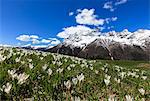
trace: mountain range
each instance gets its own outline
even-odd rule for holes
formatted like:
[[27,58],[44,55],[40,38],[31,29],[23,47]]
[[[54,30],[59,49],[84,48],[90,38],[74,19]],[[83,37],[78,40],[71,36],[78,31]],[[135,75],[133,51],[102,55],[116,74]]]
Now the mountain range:
[[78,33],[71,34],[66,38],[64,39],[62,43],[58,44],[58,45],[51,48],[40,48],[37,50],[40,50],[48,52],[58,53],[68,55],[75,56],[83,58],[92,59],[102,59],[121,60],[150,60],[150,30],[142,29],[140,29],[134,32],[130,32],[126,29],[121,32],[109,31],[111,32],[103,33],[98,32],[100,31],[94,30],[86,31]]

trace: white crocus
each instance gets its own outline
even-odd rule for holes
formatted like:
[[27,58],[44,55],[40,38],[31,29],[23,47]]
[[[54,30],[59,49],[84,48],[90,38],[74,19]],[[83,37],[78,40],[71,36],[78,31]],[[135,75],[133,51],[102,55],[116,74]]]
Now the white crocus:
[[100,72],[97,70],[95,70],[95,73],[98,74]]
[[136,76],[136,72],[134,72],[130,74],[132,75],[130,76],[135,77]]
[[29,62],[32,62],[32,59],[28,59]]
[[104,72],[105,68],[104,67],[101,68]]
[[104,81],[107,87],[109,85],[110,81],[109,79],[104,79]]
[[11,85],[9,82],[5,85],[3,85],[4,93],[5,91],[8,95],[12,87],[12,83]]
[[120,79],[114,78],[114,80],[118,83],[120,83]]
[[109,79],[112,77],[106,74],[105,77],[105,78],[109,80]]
[[52,74],[52,70],[49,68],[47,72],[48,72],[49,76],[50,75]]
[[69,65],[67,68],[67,70],[69,70],[70,72],[71,69]]
[[80,83],[83,79],[84,81],[84,76],[82,72],[81,75],[78,76],[77,74],[77,78],[79,81]]
[[60,68],[56,70],[57,72],[62,73],[63,72],[63,68]]
[[33,64],[29,63],[29,68],[32,69],[34,67]]
[[16,58],[15,61],[18,62],[19,62],[21,58],[19,57],[20,58]]
[[145,98],[141,98],[141,101],[146,101]]
[[120,75],[121,79],[123,79],[125,77],[126,73],[127,72],[121,72]]
[[133,99],[130,95],[126,95],[126,97],[125,95],[126,101],[133,101]]
[[47,68],[48,67],[46,63],[43,67],[42,65],[42,69],[45,71]]
[[107,87],[109,85],[111,76],[110,76],[106,74],[105,77],[104,81]]
[[66,81],[68,82],[64,81],[64,84],[68,90],[69,88],[70,90],[71,84],[70,80]]
[[142,88],[138,89],[138,90],[143,96],[145,94],[145,90]]
[[21,64],[25,64],[25,61],[21,61]]
[[43,57],[40,57],[41,60],[43,60]]
[[18,84],[23,84],[29,76],[30,75],[28,75],[24,73],[23,73],[21,74],[20,74],[17,76]]
[[108,72],[108,68],[106,68],[105,71],[106,74]]
[[12,78],[14,80],[17,76],[16,70],[9,70],[7,71],[8,73]]
[[108,99],[108,101],[117,101],[115,99],[115,95],[110,95]]
[[139,78],[139,75],[135,75],[135,78]]
[[145,80],[147,79],[147,76],[141,76],[142,79]]
[[78,96],[79,97],[75,96],[74,101],[81,101],[80,97]]
[[78,79],[76,78],[72,78],[72,81],[74,85],[76,85],[78,81]]
[[0,53],[0,62],[4,61],[6,58],[6,56],[2,56]]
[[94,67],[90,66],[90,69],[93,70],[93,68]]

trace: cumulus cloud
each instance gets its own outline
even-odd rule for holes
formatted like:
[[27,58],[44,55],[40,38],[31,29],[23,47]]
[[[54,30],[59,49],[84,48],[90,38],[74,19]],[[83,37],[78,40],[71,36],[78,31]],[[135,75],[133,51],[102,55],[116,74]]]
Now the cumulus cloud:
[[43,39],[42,38],[41,43],[50,43],[52,41],[47,39]]
[[57,45],[62,42],[59,41],[61,40],[56,39],[58,40],[52,40],[51,43],[53,45]]
[[30,38],[34,39],[38,39],[40,37],[36,35],[30,35]]
[[103,8],[106,9],[111,10],[109,11],[113,12],[119,4],[120,5],[127,3],[128,0],[116,0],[116,2],[115,2],[112,0],[113,1],[109,1],[105,3],[104,4]]
[[[26,47],[28,45],[33,46],[33,44],[36,48],[36,46],[38,47],[42,47],[45,46],[43,47],[47,46],[51,46],[52,44],[52,46],[56,45],[60,43],[60,42],[61,41],[56,38],[43,39],[40,37],[39,39],[39,36],[35,35],[21,35],[16,38],[17,40],[25,42],[27,44]],[[21,43],[20,44],[21,46]]]
[[40,42],[40,41],[36,39],[32,39],[31,42],[32,40],[32,44],[39,44]]
[[27,42],[32,40],[33,39],[38,39],[39,37],[35,35],[21,35],[16,38],[18,40]]
[[58,37],[63,38],[69,38],[70,35],[86,35],[93,31],[94,31],[94,30],[90,28],[83,25],[76,25],[78,26],[73,26],[65,28],[63,28],[63,31],[57,34]]
[[103,25],[104,23],[104,19],[97,19],[97,17],[99,16],[95,15],[94,14],[95,9],[88,9],[90,10],[86,9],[82,9],[84,10],[78,9],[77,12],[78,13],[76,17],[74,18],[76,18],[76,22],[79,24],[92,25],[98,26],[99,25]]
[[30,36],[28,35],[21,35],[15,39],[18,39],[16,40],[25,41],[30,41]]

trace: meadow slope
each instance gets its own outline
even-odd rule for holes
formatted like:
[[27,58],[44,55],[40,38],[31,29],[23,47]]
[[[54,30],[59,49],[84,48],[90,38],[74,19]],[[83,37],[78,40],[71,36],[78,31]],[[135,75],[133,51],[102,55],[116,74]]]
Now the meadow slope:
[[19,101],[17,100],[28,101],[61,101],[120,101],[132,101],[133,99],[136,101],[150,101],[150,63],[143,61],[121,61],[99,60],[87,60],[75,57],[68,56],[52,53],[44,52],[13,48],[0,47],[0,99],[3,101],[9,100]]

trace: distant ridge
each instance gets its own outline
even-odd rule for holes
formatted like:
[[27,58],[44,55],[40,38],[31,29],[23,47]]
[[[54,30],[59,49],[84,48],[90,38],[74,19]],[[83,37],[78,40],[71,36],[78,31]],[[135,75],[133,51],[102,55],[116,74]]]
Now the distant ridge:
[[107,33],[103,33],[103,35],[98,35],[96,31],[91,32],[82,34],[82,33],[78,35],[79,34],[73,35],[75,34],[70,35],[69,38],[67,38],[61,43],[51,48],[40,48],[36,50],[39,50],[49,52],[59,53],[62,54],[74,56],[91,59],[102,59],[121,60],[150,60],[150,30],[140,29],[134,32],[130,32],[126,29],[121,32],[117,32],[113,31]]

